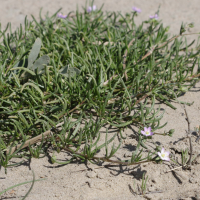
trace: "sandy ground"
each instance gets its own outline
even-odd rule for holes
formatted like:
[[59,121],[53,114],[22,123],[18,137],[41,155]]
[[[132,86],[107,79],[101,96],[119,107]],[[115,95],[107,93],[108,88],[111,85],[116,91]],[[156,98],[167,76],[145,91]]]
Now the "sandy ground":
[[[150,199],[200,199],[200,176],[199,172],[200,168],[200,159],[198,158],[190,170],[177,169],[176,172],[168,172],[171,167],[169,163],[157,165],[152,163],[129,167],[119,167],[107,169],[98,167],[91,164],[87,166],[83,164],[72,164],[61,166],[54,164],[50,164],[48,156],[42,159],[32,159],[30,166],[35,173],[36,179],[43,178],[47,179],[35,183],[33,189],[27,199],[30,200],[50,199],[54,200],[61,199],[109,200]],[[137,23],[139,23],[155,13],[160,5],[160,12],[159,17],[163,22],[165,26],[169,25],[171,34],[178,34],[182,22],[187,23],[194,22],[195,26],[191,32],[200,32],[200,7],[199,0],[134,0],[95,0],[98,9],[104,2],[104,10],[115,11],[129,12],[133,6],[141,8],[142,12],[137,19]],[[11,21],[13,30],[17,28],[27,15],[29,20],[33,14],[38,19],[40,7],[43,7],[43,17],[47,11],[51,14],[55,13],[59,8],[63,8],[62,13],[66,14],[71,11],[75,11],[77,4],[80,8],[85,5],[85,0],[53,0],[0,0],[0,20],[3,30],[7,23]],[[168,124],[163,130],[175,129],[175,133],[173,137],[155,137],[155,140],[172,152],[170,153],[180,158],[181,149],[188,148],[188,139],[180,139],[186,136],[185,131],[187,128],[184,112],[180,105],[174,103],[178,110],[173,110],[165,105],[161,107],[167,110],[162,122],[168,122]],[[32,180],[32,173],[27,163],[21,166],[8,168],[6,176],[2,167],[0,174],[0,191],[13,185],[19,183]],[[188,102],[194,101],[193,105],[187,108],[191,123],[191,129],[200,124],[200,84],[198,83],[195,88],[178,99]],[[31,184],[27,184],[13,189],[4,194],[0,199],[21,199],[28,190]],[[140,186],[143,172],[146,172],[149,177],[147,183],[147,193],[145,197],[131,193],[131,188],[139,195],[138,186]],[[131,145],[133,141],[131,137],[132,131],[127,129],[125,133],[128,138],[123,141],[125,145]],[[195,154],[200,155],[199,142],[195,142],[196,136],[193,134],[192,141]],[[67,154],[63,152],[56,157],[62,160],[66,160]],[[121,149],[120,153],[126,158],[132,153],[130,152],[125,153],[125,149]],[[189,36],[188,39],[197,38],[197,36]]]

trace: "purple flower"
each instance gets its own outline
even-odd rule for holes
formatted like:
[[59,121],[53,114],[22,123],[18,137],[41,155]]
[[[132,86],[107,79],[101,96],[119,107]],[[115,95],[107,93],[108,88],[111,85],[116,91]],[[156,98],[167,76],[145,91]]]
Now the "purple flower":
[[141,13],[141,9],[140,9],[136,7],[132,7],[132,10],[138,13]]
[[60,13],[58,13],[57,16],[58,18],[62,18],[63,19],[67,18],[67,15],[63,15]]
[[93,7],[90,6],[88,7],[87,12],[89,13],[96,10],[96,5],[91,6]]
[[144,131],[141,130],[141,134],[145,135],[146,136],[152,136],[153,134],[153,132],[151,132],[151,127],[148,128],[144,127]]
[[170,161],[170,160],[169,156],[170,152],[164,150],[166,149],[162,148],[161,152],[157,152],[159,157],[163,160]]
[[158,20],[158,18],[159,18],[157,14],[153,15],[152,17],[152,15],[148,16],[151,18],[149,19],[154,19]]

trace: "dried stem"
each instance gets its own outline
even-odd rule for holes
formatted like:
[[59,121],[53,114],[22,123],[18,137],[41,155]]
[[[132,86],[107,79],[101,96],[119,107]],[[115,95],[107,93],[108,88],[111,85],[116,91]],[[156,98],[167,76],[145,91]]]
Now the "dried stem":
[[[134,163],[129,162],[125,162],[113,160],[110,159],[105,157],[99,157],[95,156],[89,159],[92,160],[100,160],[106,162],[116,163],[118,165],[125,165],[125,166],[129,165],[127,166],[132,165],[136,165],[148,162],[153,162],[153,160],[137,162],[132,162]],[[64,149],[73,154],[75,154],[83,157],[87,159],[88,159],[88,156],[80,153],[75,152],[70,149],[66,147]]]
[[[10,149],[10,147],[7,148],[6,153],[7,155],[8,153],[12,154],[17,150],[20,148],[21,149],[23,149],[30,145],[34,144],[42,140],[42,138],[46,138],[51,132],[51,130],[49,130],[37,136],[26,141],[22,147],[20,146],[23,144],[20,144],[16,146],[15,146]],[[57,128],[63,124],[65,123],[63,122],[62,122],[58,124],[57,123],[56,128]]]
[[[128,48],[126,50],[124,55],[123,56],[123,69],[125,70],[126,69],[126,62],[128,51],[128,50],[135,40],[135,38],[133,38],[128,45]],[[128,81],[128,77],[126,71],[124,73],[124,74],[126,81]]]
[[186,163],[190,165],[188,166],[191,166],[191,162],[193,150],[191,138],[191,137],[190,122],[189,117],[187,113],[187,111],[185,106],[184,104],[184,109],[186,116],[186,120],[188,124],[187,138],[188,137],[189,138],[190,150],[190,156],[188,162]]
[[[190,34],[184,34],[175,36],[162,44],[161,45],[157,47],[157,49],[162,47],[172,41],[181,36],[191,35],[198,34],[200,33],[192,33]],[[151,50],[139,60],[133,64],[139,63],[138,62],[143,60],[144,60],[144,59],[152,54],[156,46],[157,45],[153,46]],[[109,83],[108,82],[112,80],[114,78],[119,76],[117,75],[113,75],[112,77],[103,83],[103,86],[105,86]],[[127,68],[126,67],[125,62],[126,64],[126,60],[127,50],[125,52],[123,63],[123,69]],[[134,39],[132,39],[128,46],[128,48],[131,46],[134,41]],[[128,81],[128,77],[125,71],[125,79],[126,77]],[[194,74],[193,76],[195,76]]]
[[[21,149],[23,149],[30,145],[34,144],[41,141],[42,139],[47,137],[51,132],[51,129],[37,136],[26,141],[22,147],[21,146],[22,144],[17,145],[17,146],[11,148],[11,151],[9,146],[8,149],[7,147],[6,154],[10,153],[11,154],[13,153],[21,147]],[[74,108],[68,112],[68,114],[79,108],[85,101],[85,100],[80,104],[78,105]],[[56,128],[57,128],[61,126],[61,125],[65,123],[63,122],[62,122],[58,124],[57,123]],[[66,115],[65,113],[62,117],[65,115]]]

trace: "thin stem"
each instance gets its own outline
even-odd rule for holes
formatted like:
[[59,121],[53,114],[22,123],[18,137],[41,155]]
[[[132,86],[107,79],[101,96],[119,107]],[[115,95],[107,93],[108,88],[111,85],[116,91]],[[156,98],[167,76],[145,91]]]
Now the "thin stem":
[[[123,165],[127,166],[132,165],[136,165],[149,162],[153,162],[155,160],[149,160],[138,162],[132,162],[134,163],[128,162],[123,162],[110,159],[109,159],[105,157],[99,157],[95,156],[92,158],[89,159],[92,160],[100,160],[105,162],[116,163],[118,165]],[[75,152],[66,147],[64,148],[62,148],[73,154],[76,154],[85,158],[88,159],[88,156],[80,153]]]
[[191,166],[191,162],[193,150],[191,138],[191,137],[190,122],[189,117],[187,113],[186,107],[184,104],[184,109],[186,116],[186,120],[188,124],[188,130],[187,135],[188,133],[187,137],[189,138],[190,152],[189,161],[188,159],[187,165],[188,163],[190,167]]

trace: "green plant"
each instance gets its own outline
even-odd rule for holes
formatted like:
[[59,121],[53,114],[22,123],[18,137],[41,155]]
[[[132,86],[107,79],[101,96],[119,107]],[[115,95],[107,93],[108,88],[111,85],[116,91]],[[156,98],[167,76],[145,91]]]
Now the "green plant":
[[146,186],[148,178],[148,177],[149,176],[145,177],[146,173],[145,171],[142,175],[142,182],[141,186],[137,185],[138,187],[138,192],[136,192],[135,180],[134,179],[133,190],[132,188],[129,184],[129,189],[132,194],[135,195],[142,195],[143,197],[147,197],[145,196],[146,192]]
[[[87,12],[86,7],[82,14],[77,10],[75,15],[68,14],[65,18],[58,18],[56,13],[50,18],[47,14],[44,21],[40,15],[40,23],[33,17],[32,23],[25,19],[24,29],[20,28],[16,31],[5,34],[11,25],[7,26],[6,30],[0,32],[0,37],[3,41],[0,46],[0,164],[6,168],[13,157],[23,157],[28,158],[33,156],[39,158],[40,154],[45,155],[51,147],[56,152],[63,150],[68,151],[71,155],[71,159],[61,163],[53,155],[52,162],[67,164],[79,158],[83,162],[88,160],[97,164],[105,162],[111,162],[124,165],[133,165],[156,160],[159,147],[155,145],[153,150],[148,147],[148,140],[152,138],[141,134],[141,130],[150,126],[152,133],[164,136],[172,136],[173,129],[163,134],[156,132],[167,124],[160,125],[160,121],[164,113],[154,107],[156,100],[163,102],[172,108],[177,109],[170,103],[194,86],[200,77],[199,46],[193,47],[194,41],[187,45],[187,40],[183,41],[184,33],[189,25],[182,25],[179,35],[169,38],[168,27],[164,28],[161,22],[155,19],[150,19],[137,27],[133,19],[138,15],[134,12],[124,16],[120,13],[111,12],[105,13],[100,9]],[[137,145],[135,151],[133,151],[131,159],[118,161],[111,159],[121,146],[123,138],[122,130],[132,125],[136,131],[135,136]],[[101,129],[106,126],[105,142],[102,143],[102,136]],[[115,128],[116,134],[109,133],[109,126]],[[105,150],[104,156],[99,156],[98,152]],[[144,149],[148,150],[148,156],[143,153]],[[117,147],[112,143],[118,139]]]
[[145,179],[145,173],[143,173],[142,180],[141,190],[142,192],[141,191],[142,195],[145,195],[146,191],[146,184],[148,179],[148,175]]

